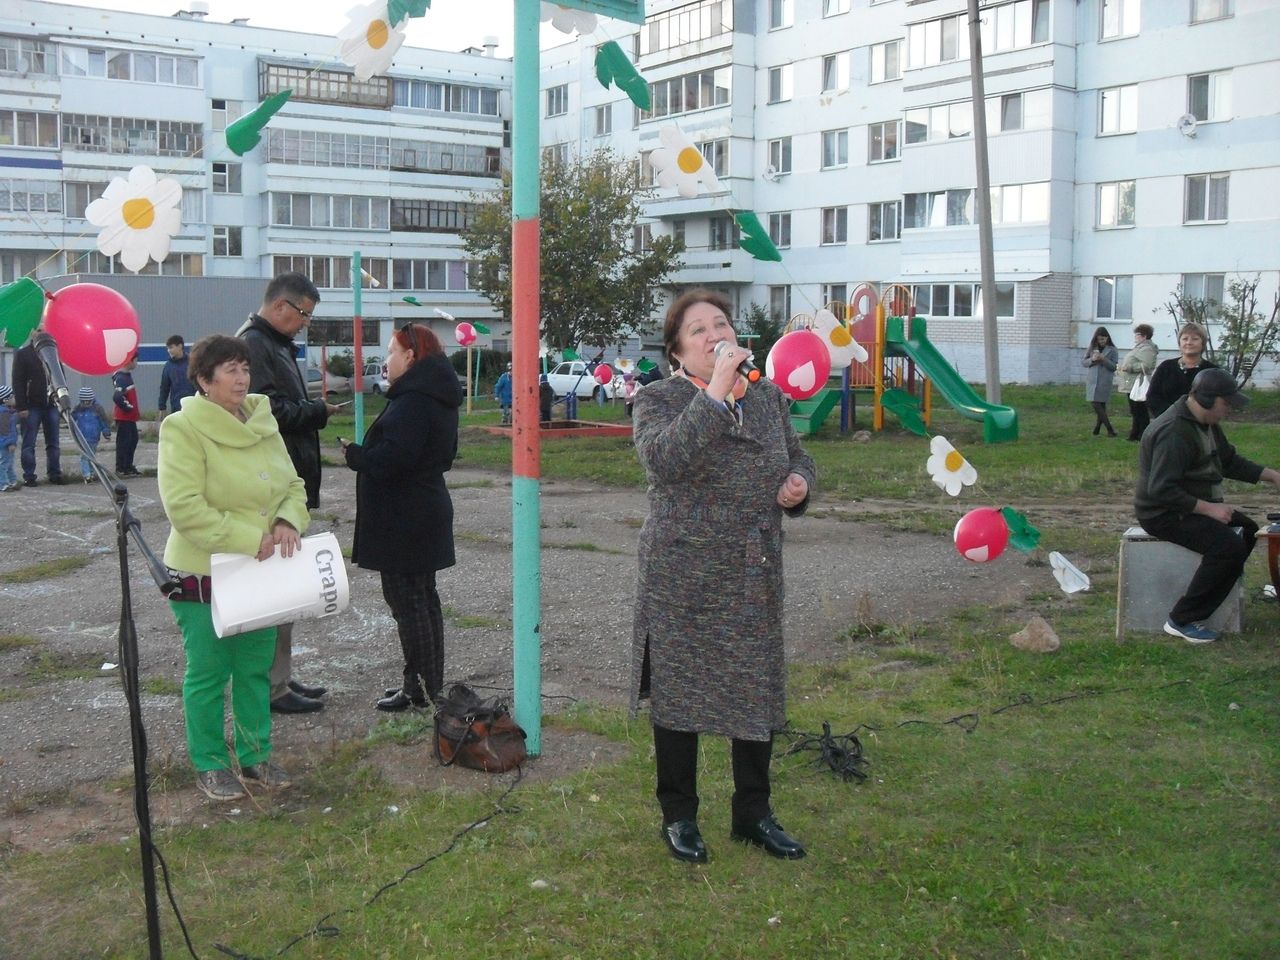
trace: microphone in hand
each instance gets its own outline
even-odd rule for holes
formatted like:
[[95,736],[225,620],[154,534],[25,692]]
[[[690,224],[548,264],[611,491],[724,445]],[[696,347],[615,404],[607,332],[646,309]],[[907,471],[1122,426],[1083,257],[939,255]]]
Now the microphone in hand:
[[[744,358],[737,366],[738,374],[753,384],[761,379],[761,371],[755,366],[749,353],[744,353]],[[715,345],[715,353],[717,357],[721,356],[725,351],[735,349],[735,345],[727,341],[721,341]]]

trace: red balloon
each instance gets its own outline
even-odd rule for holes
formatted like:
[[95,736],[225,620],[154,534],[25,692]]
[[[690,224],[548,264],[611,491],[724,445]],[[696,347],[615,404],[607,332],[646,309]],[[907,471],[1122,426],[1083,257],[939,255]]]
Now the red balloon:
[[472,324],[464,321],[457,324],[455,331],[455,337],[459,345],[465,347],[470,345],[476,341],[478,335],[477,332]]
[[830,374],[831,362],[830,353],[822,339],[810,330],[800,329],[786,334],[775,343],[766,360],[766,376],[793,400],[804,400],[814,395],[824,387]]
[[1007,545],[1010,533],[1006,522],[1000,511],[989,507],[973,509],[958,521],[953,536],[957,550],[967,559],[979,563],[988,562],[998,557]]
[[600,363],[595,369],[593,374],[594,378],[598,384],[605,385],[609,384],[613,378],[613,371],[610,365],[606,363]]
[[59,356],[65,365],[78,372],[89,376],[108,375],[121,368],[136,354],[141,335],[137,314],[127,299],[115,290],[95,283],[80,283],[69,286],[50,295],[44,318],[44,329],[57,341]]

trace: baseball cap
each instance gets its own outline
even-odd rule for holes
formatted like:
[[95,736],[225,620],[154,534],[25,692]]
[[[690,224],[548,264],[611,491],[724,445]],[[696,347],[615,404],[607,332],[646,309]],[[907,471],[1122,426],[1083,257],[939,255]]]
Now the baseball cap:
[[1220,368],[1208,368],[1198,372],[1191,385],[1191,393],[1202,406],[1210,407],[1219,396],[1225,398],[1232,408],[1238,410],[1243,409],[1248,403],[1248,397],[1239,391],[1235,380],[1227,371]]

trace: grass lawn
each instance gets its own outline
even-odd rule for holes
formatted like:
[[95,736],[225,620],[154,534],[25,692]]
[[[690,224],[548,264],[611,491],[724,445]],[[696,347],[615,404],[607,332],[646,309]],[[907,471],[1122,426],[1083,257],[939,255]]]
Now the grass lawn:
[[[947,958],[1260,958],[1280,956],[1278,801],[1280,797],[1280,609],[1258,599],[1263,564],[1251,562],[1246,633],[1202,648],[1159,636],[1113,640],[1117,517],[1126,514],[1136,445],[1088,435],[1093,420],[1078,388],[1007,388],[1005,400],[1019,409],[1023,439],[1012,444],[984,446],[979,426],[940,410],[934,423],[978,468],[981,489],[952,501],[924,475],[927,441],[894,429],[855,444],[828,425],[806,444],[819,464],[821,508],[859,520],[858,504],[876,505],[875,522],[945,531],[959,513],[982,503],[1014,505],[1045,533],[1043,543],[1092,567],[1093,591],[1072,598],[1050,589],[1017,610],[974,604],[946,620],[903,627],[851,623],[834,662],[791,668],[790,721],[796,731],[857,731],[870,764],[866,782],[846,784],[816,766],[813,754],[775,756],[775,806],[783,823],[811,847],[807,860],[783,864],[727,841],[730,777],[726,744],[704,738],[703,827],[713,861],[695,869],[672,860],[658,838],[646,720],[587,703],[547,719],[548,727],[599,734],[628,747],[621,762],[503,793],[511,778],[492,778],[482,790],[405,793],[373,775],[363,759],[388,737],[407,745],[405,763],[431,763],[426,724],[388,720],[366,742],[335,744],[330,762],[308,772],[287,806],[157,832],[199,956],[272,956],[317,925],[324,932],[291,945],[283,956],[301,958]],[[5,854],[0,882],[0,954],[27,957],[137,957],[146,954],[135,838],[38,854]],[[628,485],[644,482],[626,438],[543,443],[544,475]],[[1276,462],[1280,397],[1255,393],[1248,415],[1226,431],[1246,456]],[[483,407],[468,417],[460,465],[509,469],[510,442],[470,427],[499,418]],[[1064,645],[1053,655],[1024,654],[1007,643],[1031,609],[1049,618]],[[171,912],[162,905],[166,955],[188,955]],[[582,405],[583,419],[621,418],[620,406],[600,412]],[[1251,493],[1251,504],[1280,508],[1269,488]],[[1081,520],[1100,504],[1110,512],[1096,525]],[[379,889],[446,849],[385,893]]]

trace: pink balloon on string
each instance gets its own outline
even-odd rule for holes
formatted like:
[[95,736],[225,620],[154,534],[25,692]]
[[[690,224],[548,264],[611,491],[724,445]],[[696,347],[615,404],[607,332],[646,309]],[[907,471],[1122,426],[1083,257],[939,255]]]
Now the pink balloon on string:
[[988,562],[995,559],[1004,551],[1010,536],[1008,525],[1000,511],[989,507],[970,510],[958,522],[954,530],[953,537],[957,550],[968,560],[980,563]]
[[765,367],[768,378],[793,400],[804,400],[814,395],[825,386],[831,370],[831,356],[823,340],[810,330],[801,329],[790,332],[778,340],[768,354]]
[[80,283],[71,285],[49,295],[49,302],[45,312],[44,327],[57,343],[60,358],[65,365],[80,373],[92,376],[107,375],[121,368],[136,353],[140,340],[140,327],[136,312],[127,299],[115,290],[96,283]]
[[477,339],[478,335],[476,330],[472,324],[464,321],[457,324],[455,331],[455,337],[457,342],[460,346],[467,347],[474,343]]
[[602,363],[596,366],[593,375],[596,382],[601,385],[607,385],[613,380],[613,371],[610,365],[606,363]]

